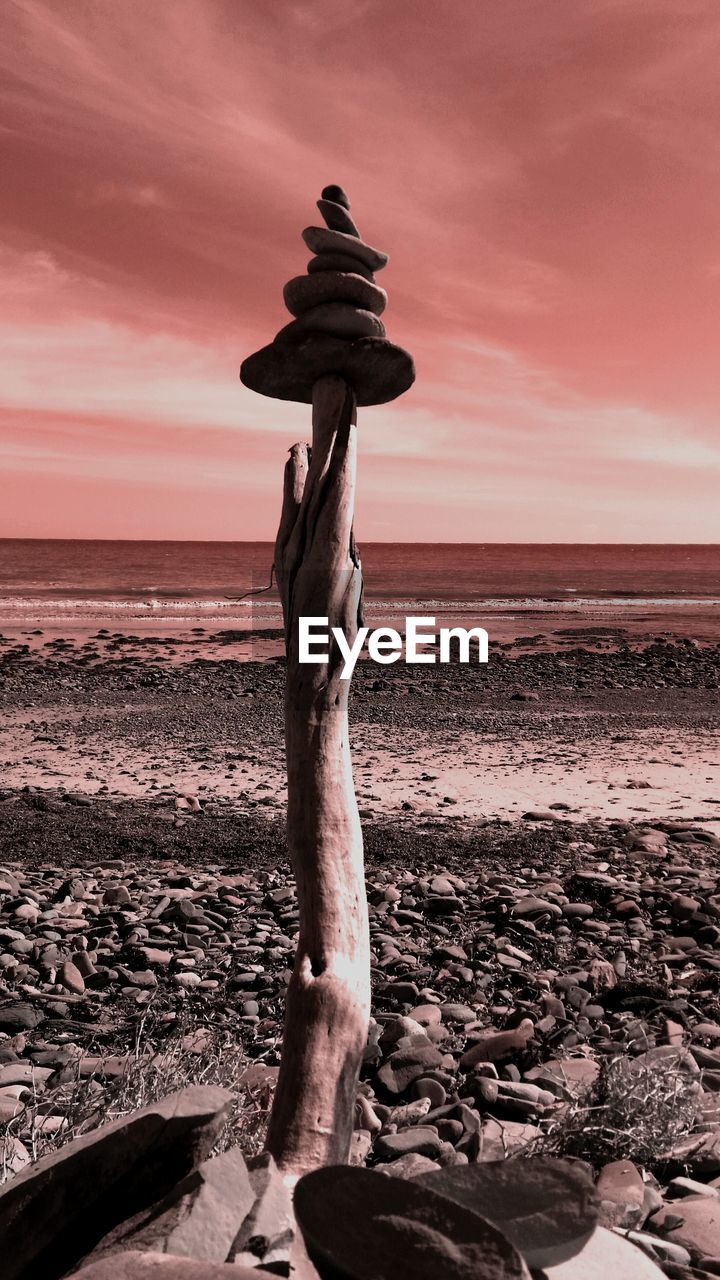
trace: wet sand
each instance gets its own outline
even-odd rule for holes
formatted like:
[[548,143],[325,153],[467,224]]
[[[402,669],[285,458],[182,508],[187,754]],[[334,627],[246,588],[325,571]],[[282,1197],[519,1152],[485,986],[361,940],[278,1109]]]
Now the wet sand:
[[[554,646],[517,636],[508,650],[495,643],[488,665],[416,667],[358,663],[351,694],[351,735],[358,800],[364,820],[392,820],[405,825],[517,818],[529,810],[557,810],[577,820],[640,816],[720,823],[720,649],[684,637],[679,643],[587,628],[554,638]],[[177,643],[177,637],[105,636],[91,641],[34,637],[34,644],[6,639],[2,656],[3,712],[0,728],[2,786],[119,797],[162,798],[181,809],[209,801],[242,812],[258,809],[279,817],[286,801],[282,736],[283,660],[245,661],[246,643],[230,635],[196,633]],[[263,632],[252,643],[271,643]]]

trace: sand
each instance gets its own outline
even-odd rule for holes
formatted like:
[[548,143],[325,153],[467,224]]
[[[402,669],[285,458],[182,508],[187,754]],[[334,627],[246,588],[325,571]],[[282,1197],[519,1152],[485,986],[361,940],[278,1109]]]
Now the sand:
[[[698,820],[720,830],[720,709],[718,695],[719,649],[686,639],[642,641],[621,632],[560,635],[553,646],[517,636],[509,650],[493,649],[489,666],[380,667],[365,661],[357,665],[351,700],[351,734],[357,795],[363,819],[412,824],[518,819],[525,811],[558,807],[573,819],[643,817]],[[116,797],[212,800],[240,813],[256,809],[281,817],[286,799],[282,737],[283,661],[244,661],[246,642],[214,634],[185,637],[108,637],[89,642],[75,637],[42,645],[6,640],[3,661],[4,708],[0,729],[1,785],[12,790],[28,787]]]

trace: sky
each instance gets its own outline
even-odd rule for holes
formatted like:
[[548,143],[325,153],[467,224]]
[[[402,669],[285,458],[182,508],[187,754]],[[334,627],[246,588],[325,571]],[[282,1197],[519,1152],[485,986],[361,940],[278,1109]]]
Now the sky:
[[325,184],[343,185],[364,238],[391,258],[378,280],[388,292],[386,332],[416,359],[417,383],[397,402],[359,410],[358,540],[363,541],[720,542],[720,354],[717,347],[720,292],[720,6],[713,0],[173,0],[5,0],[0,58],[0,468],[0,537],[271,539],[275,534],[286,450],[309,434],[309,407],[259,397],[239,384],[239,364],[288,322],[281,287],[307,267],[302,228],[322,222],[314,204]]

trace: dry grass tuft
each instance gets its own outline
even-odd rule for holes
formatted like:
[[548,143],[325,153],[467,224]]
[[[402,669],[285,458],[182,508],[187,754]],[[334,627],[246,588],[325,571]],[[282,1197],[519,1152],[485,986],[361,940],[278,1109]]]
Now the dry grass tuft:
[[672,1060],[656,1062],[650,1065],[625,1056],[605,1061],[595,1083],[565,1110],[533,1146],[533,1153],[581,1158],[598,1169],[610,1161],[626,1159],[651,1169],[661,1169],[664,1158],[675,1142],[690,1133],[700,1118],[700,1092],[697,1080]]
[[[241,1047],[214,1031],[189,1033],[178,1031],[158,1044],[143,1030],[120,1075],[105,1081],[80,1075],[79,1064],[64,1068],[57,1084],[41,1092],[28,1088],[23,1110],[4,1127],[4,1133],[20,1140],[33,1161],[60,1148],[80,1136],[142,1108],[170,1094],[193,1085],[220,1086],[233,1095],[233,1102],[226,1124],[218,1140],[213,1155],[239,1144],[247,1156],[261,1152],[272,1098],[272,1086],[266,1082],[256,1085],[241,1083],[242,1074],[251,1063]],[[13,1174],[4,1157],[0,1162],[0,1184]]]

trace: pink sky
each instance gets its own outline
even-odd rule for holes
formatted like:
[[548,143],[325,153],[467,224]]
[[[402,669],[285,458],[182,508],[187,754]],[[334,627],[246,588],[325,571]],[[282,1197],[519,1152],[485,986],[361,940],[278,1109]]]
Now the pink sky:
[[371,540],[574,541],[720,541],[720,359],[718,321],[720,298],[720,8],[714,0],[220,0],[5,0],[0,58],[3,193],[0,210],[0,456],[3,472],[0,536],[273,538],[286,448],[309,433],[309,408],[259,398],[238,383],[239,363],[287,322],[281,286],[307,266],[300,230],[320,219],[313,204],[325,183],[343,184],[365,239],[391,254],[380,281],[388,291],[387,335],[413,352],[418,370],[415,388],[394,404],[360,411],[359,539]]

